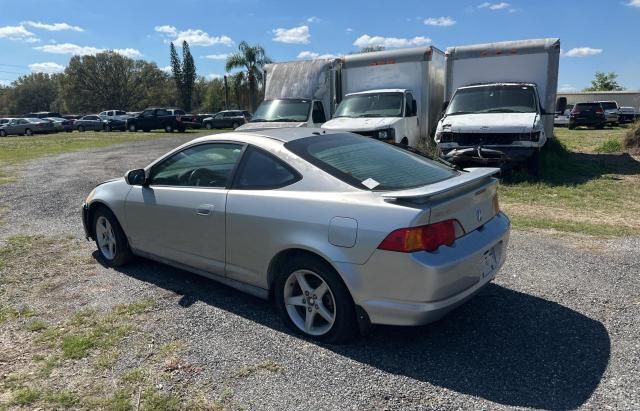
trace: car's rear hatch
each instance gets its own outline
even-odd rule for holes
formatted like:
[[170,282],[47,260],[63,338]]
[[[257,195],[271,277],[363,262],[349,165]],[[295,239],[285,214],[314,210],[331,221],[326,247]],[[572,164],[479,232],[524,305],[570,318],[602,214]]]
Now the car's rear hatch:
[[381,197],[399,202],[422,204],[425,212],[429,214],[427,218],[422,217],[417,220],[416,224],[432,223],[452,219],[458,221],[464,233],[468,233],[480,227],[496,215],[498,211],[497,202],[497,180],[491,177],[499,172],[499,168],[470,168],[465,170],[459,175],[437,183],[418,188],[384,193]]

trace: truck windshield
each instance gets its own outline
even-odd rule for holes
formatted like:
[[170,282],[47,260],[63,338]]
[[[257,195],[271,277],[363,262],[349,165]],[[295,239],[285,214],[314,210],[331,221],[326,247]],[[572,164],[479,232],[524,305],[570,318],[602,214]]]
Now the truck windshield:
[[337,109],[334,117],[349,117],[353,118],[360,117],[402,117],[403,97],[403,93],[369,93],[365,94],[359,94],[346,96],[339,105]]
[[257,109],[251,121],[252,122],[305,122],[308,118],[310,110],[311,100],[301,99],[278,99],[276,100],[266,100],[261,103]]
[[534,87],[529,86],[510,85],[494,85],[490,86],[465,88],[457,90],[446,111],[446,115],[450,115],[476,113],[530,113],[537,112],[537,105]]

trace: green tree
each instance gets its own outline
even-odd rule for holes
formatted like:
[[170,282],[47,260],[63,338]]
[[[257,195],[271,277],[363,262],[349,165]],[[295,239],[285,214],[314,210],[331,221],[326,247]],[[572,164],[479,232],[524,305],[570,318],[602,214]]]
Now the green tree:
[[75,56],[71,58],[62,78],[61,85],[61,92],[66,110],[78,113],[94,112],[111,109],[138,110],[150,103],[159,105],[161,101],[153,101],[152,98],[159,93],[162,88],[167,88],[168,76],[159,69],[156,64],[141,60],[134,60],[111,51],[95,54],[97,55]]
[[617,81],[618,74],[612,72],[606,73],[597,71],[595,77],[591,82],[591,86],[584,89],[584,91],[618,91],[625,90],[625,88],[619,85]]
[[3,88],[2,94],[0,112],[7,114],[23,114],[29,112],[55,110],[59,109],[55,103],[58,97],[58,88],[60,75],[51,75],[44,73],[32,73],[20,77],[12,83],[11,87]]
[[251,111],[255,111],[257,104],[257,93],[259,84],[263,82],[263,69],[264,65],[271,63],[271,59],[267,57],[264,48],[258,45],[250,46],[247,42],[243,41],[238,46],[239,51],[235,53],[230,54],[227,58],[225,67],[227,72],[237,68],[243,69],[247,80],[248,85]]
[[185,40],[182,46],[182,61],[180,61],[177,52],[173,43],[170,46],[170,55],[171,67],[173,76],[179,96],[180,101],[183,109],[187,111],[191,111],[193,91],[197,76],[195,63],[188,44]]

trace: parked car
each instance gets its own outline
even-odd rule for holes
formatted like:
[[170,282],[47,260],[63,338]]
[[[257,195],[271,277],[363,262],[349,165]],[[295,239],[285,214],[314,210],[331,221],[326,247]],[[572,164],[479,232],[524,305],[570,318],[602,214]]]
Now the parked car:
[[217,113],[211,117],[205,118],[202,123],[203,127],[209,129],[230,128],[235,129],[251,120],[251,115],[248,111],[232,110],[227,110]]
[[0,126],[7,123],[11,121],[11,118],[0,118]]
[[103,119],[114,119],[127,120],[125,119],[131,116],[129,115],[128,115],[126,111],[120,110],[107,110],[99,113],[98,116]]
[[575,104],[570,114],[568,129],[573,129],[579,126],[595,127],[596,129],[600,129],[604,128],[606,121],[604,110],[600,103],[591,102],[589,103],[579,103]]
[[75,129],[80,132],[89,131],[104,131],[105,127],[105,122],[99,116],[94,114],[95,115],[87,115],[75,121],[74,126]]
[[0,137],[4,137],[8,135],[25,135],[30,136],[37,133],[47,133],[55,131],[52,122],[42,120],[38,118],[13,118],[6,123],[0,126]]
[[621,123],[625,123],[634,122],[636,118],[637,115],[634,107],[633,107],[624,106],[619,108],[620,113],[619,118],[619,122]]
[[596,101],[596,103],[600,103],[605,113],[606,123],[611,126],[619,126],[619,107],[617,101]]
[[167,108],[167,110],[171,115],[176,116],[176,118],[181,120],[184,125],[188,128],[197,129],[201,128],[202,126],[201,122],[198,120],[196,115],[187,113],[183,110],[178,108]]
[[66,114],[68,115],[63,115],[60,117],[70,120],[77,120],[81,118],[83,116],[71,114]]
[[98,116],[104,123],[104,131],[110,132],[115,130],[122,131],[126,131],[126,120],[130,117],[126,112],[119,110],[110,110],[101,112]]
[[122,266],[135,254],[192,271],[266,299],[272,294],[281,316],[292,330],[325,342],[344,342],[371,324],[416,325],[433,322],[472,297],[493,279],[505,260],[511,222],[498,208],[496,168],[476,168],[462,172],[386,143],[355,134],[311,128],[286,128],[253,132],[236,132],[198,138],[173,150],[142,169],[128,171],[124,177],[97,185],[89,194],[82,207],[82,219],[87,238],[95,240],[101,262],[110,266]]
[[568,126],[569,122],[570,113],[573,107],[573,105],[566,105],[565,111],[561,112],[556,112],[554,116],[554,126],[558,127],[563,126]]
[[181,115],[174,115],[164,108],[151,107],[146,109],[137,116],[131,117],[126,120],[126,129],[131,132],[135,132],[141,130],[147,132],[154,129],[163,129],[167,132],[172,132],[175,130],[182,132],[186,131],[187,125]]
[[44,111],[42,112],[28,113],[23,115],[22,117],[25,118],[38,118],[57,117],[62,117],[61,113],[55,112],[50,112]]
[[54,127],[56,131],[59,131],[72,132],[74,128],[74,125],[75,121],[59,117],[48,117],[43,119],[48,120],[49,120],[53,122]]

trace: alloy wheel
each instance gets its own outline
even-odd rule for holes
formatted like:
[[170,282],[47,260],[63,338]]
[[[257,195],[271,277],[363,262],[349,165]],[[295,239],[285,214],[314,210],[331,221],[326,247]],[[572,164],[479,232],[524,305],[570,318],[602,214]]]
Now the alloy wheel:
[[96,237],[98,245],[103,256],[109,260],[113,260],[116,255],[116,237],[112,226],[108,219],[104,216],[100,216],[96,221]]
[[284,284],[284,301],[287,313],[292,322],[302,331],[310,335],[317,336],[323,335],[330,331],[336,319],[336,305],[334,296],[329,286],[325,280],[317,274],[310,270],[302,269],[291,273]]

